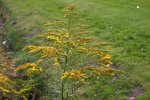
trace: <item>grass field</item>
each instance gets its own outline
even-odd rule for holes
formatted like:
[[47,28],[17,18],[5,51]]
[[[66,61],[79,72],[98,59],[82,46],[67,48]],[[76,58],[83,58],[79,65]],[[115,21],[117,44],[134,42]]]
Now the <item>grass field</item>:
[[[102,87],[105,88],[109,87],[109,89],[101,89],[104,97],[101,97],[110,100],[114,100],[110,97],[106,97],[112,94],[116,91],[118,91],[116,87],[121,84],[126,85],[124,88],[130,84],[135,84],[142,87],[144,89],[144,93],[137,98],[140,100],[149,100],[150,98],[150,57],[150,12],[150,0],[14,0],[16,1],[10,0],[2,0],[4,4],[11,13],[11,19],[5,24],[8,30],[7,34],[10,39],[13,35],[13,40],[16,41],[18,40],[17,36],[21,36],[17,34],[21,34],[23,39],[22,43],[32,43],[36,40],[34,38],[30,39],[34,34],[44,31],[44,24],[49,21],[54,20],[62,20],[62,13],[61,11],[67,4],[72,3],[76,5],[78,11],[81,12],[81,17],[84,18],[89,26],[89,30],[92,34],[92,36],[95,36],[98,40],[110,43],[111,45],[104,47],[109,50],[113,56],[113,60],[115,64],[122,67],[127,72],[127,76],[134,82],[129,83],[123,80],[124,79],[120,80],[118,84],[114,83],[113,84],[107,83],[109,85]],[[120,97],[126,95],[119,93]],[[23,54],[17,53],[18,56],[22,56]],[[22,45],[17,43],[19,46],[16,46],[16,48]],[[101,83],[102,86],[106,83]],[[12,24],[14,29],[16,30],[12,29]],[[102,80],[105,82],[105,79]],[[122,89],[125,90],[127,89]],[[126,93],[128,92],[123,92]]]

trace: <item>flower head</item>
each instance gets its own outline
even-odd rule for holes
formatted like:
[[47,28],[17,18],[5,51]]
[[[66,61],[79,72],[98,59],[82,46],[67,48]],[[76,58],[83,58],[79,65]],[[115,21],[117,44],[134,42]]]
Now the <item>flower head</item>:
[[63,80],[67,78],[72,79],[70,80],[82,81],[87,78],[89,78],[84,74],[82,73],[78,70],[71,70],[73,71],[63,73],[63,76],[60,78]]

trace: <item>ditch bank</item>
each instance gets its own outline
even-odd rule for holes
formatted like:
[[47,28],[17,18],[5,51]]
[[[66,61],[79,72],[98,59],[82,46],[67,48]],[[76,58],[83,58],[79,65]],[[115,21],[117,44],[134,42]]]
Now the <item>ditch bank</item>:
[[5,4],[0,0],[0,15],[1,31],[0,36],[1,34],[1,40],[0,40],[4,49],[6,50],[4,51],[11,51],[15,52],[23,48],[23,41],[21,37],[22,37],[22,35],[20,31],[15,27],[16,23],[12,15],[10,18],[11,12],[8,8],[7,10],[7,6],[5,6]]
[[[13,57],[11,55],[12,53],[10,47],[9,49],[9,45],[6,40],[5,35],[5,28],[4,23],[9,19],[9,15],[4,8],[1,3],[1,0],[0,2],[0,74],[3,75],[7,76],[8,78],[12,79],[16,77],[16,74],[12,68],[13,67],[15,67],[15,62],[14,64]],[[15,94],[13,98],[11,98],[7,95],[5,94],[4,96],[0,91],[0,100],[16,100],[15,98]]]
[[10,61],[10,58],[7,53],[5,49],[3,49],[7,47],[8,46],[4,47],[4,44],[6,44],[4,40],[3,42],[3,31],[4,33],[3,28],[3,23],[1,17],[0,19],[0,43],[1,41],[0,46],[0,64],[3,64]]
[[[11,52],[9,51],[11,51],[9,47],[9,45],[6,40],[5,35],[5,30],[4,25],[5,21],[9,19],[9,16],[8,11],[7,13],[3,6],[0,0],[0,65],[3,65],[12,66],[12,59],[11,58],[13,57],[10,56]],[[3,69],[2,67],[1,70]]]
[[9,18],[10,14],[9,16],[9,13],[5,8],[1,2],[0,0],[0,50],[4,51],[2,50],[7,51],[11,51],[10,45],[7,41],[6,39],[6,35],[5,31],[4,24]]

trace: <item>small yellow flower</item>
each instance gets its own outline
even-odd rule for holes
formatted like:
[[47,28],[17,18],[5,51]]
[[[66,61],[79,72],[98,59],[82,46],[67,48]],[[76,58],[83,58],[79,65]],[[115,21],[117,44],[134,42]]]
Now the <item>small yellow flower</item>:
[[105,56],[101,59],[105,60],[108,60],[112,58],[112,56],[108,55]]
[[61,78],[61,80],[63,80],[68,77],[69,73],[67,72],[63,73],[63,76]]

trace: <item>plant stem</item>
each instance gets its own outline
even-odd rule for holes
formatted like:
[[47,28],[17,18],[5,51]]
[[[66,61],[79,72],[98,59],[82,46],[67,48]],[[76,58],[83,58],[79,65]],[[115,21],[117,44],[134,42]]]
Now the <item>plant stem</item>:
[[[68,60],[68,43],[67,46],[65,59],[65,64],[64,68],[63,73],[66,71]],[[63,79],[62,83],[61,94],[61,100],[64,100],[64,89],[65,81]]]
[[[69,49],[69,45],[67,44],[66,52],[65,59],[65,65],[63,70],[63,74],[65,72],[67,67],[68,61],[68,55]],[[64,100],[64,89],[65,81],[63,79],[62,83],[61,92],[61,100]],[[70,34],[70,26],[71,22],[70,24],[70,18],[68,18],[68,31]],[[69,39],[69,38],[70,37],[66,38]]]
[[61,92],[61,100],[64,100],[64,81],[62,81],[62,85]]

